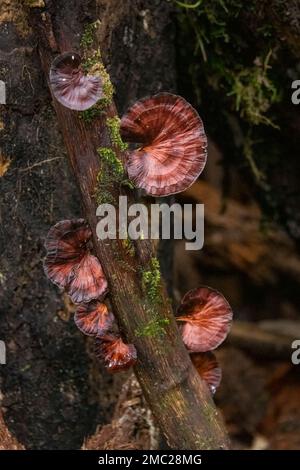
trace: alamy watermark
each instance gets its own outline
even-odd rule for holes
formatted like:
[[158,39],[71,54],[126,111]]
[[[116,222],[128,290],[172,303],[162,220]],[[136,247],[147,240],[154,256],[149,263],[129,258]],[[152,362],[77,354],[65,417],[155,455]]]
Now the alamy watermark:
[[6,88],[5,84],[1,79],[0,81],[0,104],[6,104]]
[[6,346],[4,341],[0,340],[0,364],[4,365],[5,363],[6,365]]
[[294,105],[299,105],[300,103],[300,80],[294,80],[291,86],[292,90],[296,90],[292,92],[291,100]]
[[294,340],[291,346],[295,351],[292,353],[291,360],[294,365],[299,365],[300,363],[300,339],[295,339],[297,340]]
[[102,240],[109,239],[129,239],[133,240],[144,239],[161,239],[165,240],[172,239],[179,240],[183,239],[187,240],[186,245],[186,250],[198,250],[202,249],[204,242],[204,204],[185,204],[182,206],[177,203],[169,205],[165,203],[147,205],[140,203],[136,203],[129,206],[127,196],[120,196],[118,208],[111,204],[102,204],[98,206],[96,213],[97,217],[100,217],[96,230],[98,238]]

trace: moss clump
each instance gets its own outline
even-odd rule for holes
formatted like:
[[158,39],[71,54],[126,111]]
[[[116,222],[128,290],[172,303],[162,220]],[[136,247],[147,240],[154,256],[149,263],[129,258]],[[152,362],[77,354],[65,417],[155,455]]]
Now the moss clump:
[[87,57],[86,54],[82,66],[86,74],[90,74],[94,76],[100,76],[102,81],[103,97],[92,107],[85,111],[80,112],[80,118],[89,123],[94,119],[101,116],[105,110],[112,102],[113,97],[114,93],[114,88],[111,82],[109,75],[104,66],[102,62],[100,51],[99,50],[94,52]]
[[112,144],[116,147],[121,151],[126,151],[128,148],[128,144],[123,142],[120,133],[120,120],[118,116],[113,116],[115,117],[107,118],[106,122],[109,132],[110,137]]
[[91,123],[95,118],[100,117],[103,113],[104,112],[103,109],[96,107],[98,106],[94,106],[86,110],[80,112],[79,115],[80,119],[87,123]]
[[273,103],[279,102],[280,95],[275,85],[270,79],[268,75],[269,63],[272,53],[270,50],[269,52],[264,60],[260,57],[256,58],[254,65],[240,71],[232,77],[232,90],[228,94],[228,96],[235,96],[235,105],[236,111],[240,112],[241,117],[254,125],[265,124],[278,128],[271,119],[267,117],[267,113]]
[[94,196],[98,204],[113,204],[115,203],[115,199],[110,190],[111,181],[110,180],[109,173],[103,170],[103,169],[98,173],[97,178],[97,185]]
[[97,178],[96,199],[98,204],[102,204],[107,203],[113,204],[116,202],[112,192],[115,184],[121,185],[124,180],[124,169],[123,165],[121,161],[117,156],[115,152],[110,148],[106,147],[102,147],[96,150],[101,158],[101,163],[102,163],[100,172],[98,174]]
[[165,335],[166,333],[165,329],[166,327],[170,322],[170,320],[165,318],[160,318],[157,314],[154,319],[153,319],[145,326],[135,331],[135,335],[138,337],[161,337]]
[[90,108],[88,113],[85,111],[80,113],[80,117],[86,122],[90,122],[101,115],[104,110],[111,104],[114,92],[114,88],[111,82],[110,77],[103,64],[100,51],[99,49],[94,47],[96,33],[100,22],[96,21],[95,23],[87,24],[82,35],[80,43],[82,51],[82,67],[86,74],[89,74],[100,77],[102,82],[103,97],[91,108]]
[[100,156],[109,166],[113,175],[116,177],[114,178],[120,182],[121,182],[123,178],[124,172],[124,168],[122,163],[120,159],[117,157],[115,152],[110,148],[104,147],[100,147],[102,148],[97,149],[97,151]]
[[146,293],[151,302],[157,302],[161,300],[160,292],[161,278],[160,267],[158,259],[154,257],[152,257],[149,264],[149,269],[142,271],[142,285],[143,289]]
[[86,25],[83,32],[80,43],[80,45],[83,49],[87,49],[91,47],[93,45],[94,41],[94,36],[98,26],[98,21],[95,22],[90,24],[88,24]]

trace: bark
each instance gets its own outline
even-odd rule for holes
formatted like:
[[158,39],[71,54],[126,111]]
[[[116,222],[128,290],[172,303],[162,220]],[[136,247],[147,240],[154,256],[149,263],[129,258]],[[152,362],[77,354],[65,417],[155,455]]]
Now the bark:
[[[81,215],[80,202],[71,173],[64,158],[64,149],[44,77],[41,72],[37,49],[38,41],[28,22],[28,9],[22,0],[6,0],[0,3],[0,77],[7,85],[7,105],[1,107],[0,131],[1,145],[0,168],[0,257],[0,339],[5,340],[7,348],[7,366],[1,366],[1,403],[4,419],[8,428],[26,448],[43,449],[80,448],[85,437],[110,419],[124,376],[112,377],[101,370],[90,352],[90,344],[75,328],[72,321],[73,307],[64,295],[48,282],[43,273],[42,260],[45,254],[43,247],[44,238],[50,226],[62,219]],[[107,53],[110,57],[109,70],[117,91],[116,100],[121,113],[134,100],[149,92],[157,92],[162,89],[174,91],[175,83],[174,50],[173,44],[174,30],[170,20],[170,6],[164,2],[129,0],[116,3],[83,1],[78,20],[79,25],[100,18],[107,29],[104,38]],[[73,2],[56,2],[55,10],[59,12],[63,22],[73,10]],[[148,28],[144,27],[144,12]]]
[[[94,249],[102,265],[110,286],[110,298],[120,327],[127,341],[134,342],[137,349],[139,359],[135,370],[147,401],[171,448],[192,449],[227,448],[227,439],[208,390],[192,366],[179,334],[170,304],[167,299],[165,289],[161,286],[157,301],[152,306],[141,282],[141,271],[148,270],[153,254],[150,242],[146,240],[135,243],[136,257],[129,257],[121,242],[108,240],[104,242],[97,240],[96,229],[96,202],[94,197],[100,165],[97,147],[111,147],[108,130],[105,124],[106,116],[101,116],[88,125],[75,114],[54,101],[54,105],[65,142],[69,159],[79,186],[85,214],[93,232]],[[81,2],[73,2],[73,9],[66,22],[61,21],[61,9],[57,15],[53,10],[54,1],[50,3],[46,13],[33,15],[35,28],[38,33],[42,66],[47,78],[54,52],[78,48],[78,20]],[[148,335],[141,333],[154,322],[165,325],[160,334]],[[105,112],[108,117],[114,116],[116,112],[113,102]],[[115,198],[119,195],[119,188],[111,192]],[[131,193],[127,192],[129,203],[133,201]],[[114,147],[119,158],[123,158],[122,154]],[[124,265],[126,276],[124,283]]]

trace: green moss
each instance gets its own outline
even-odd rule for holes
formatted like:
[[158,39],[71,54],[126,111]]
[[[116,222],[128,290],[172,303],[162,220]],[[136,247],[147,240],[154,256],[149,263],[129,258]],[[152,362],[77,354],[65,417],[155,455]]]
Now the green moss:
[[264,59],[257,57],[253,66],[245,68],[232,76],[232,89],[227,96],[235,96],[235,105],[236,111],[240,112],[241,117],[254,125],[265,124],[279,128],[274,123],[266,114],[272,105],[280,100],[280,94],[275,85],[270,79],[268,75],[269,64],[272,53],[271,49]]
[[135,189],[135,185],[133,181],[127,178],[126,177],[123,181],[122,179],[121,185],[125,187],[127,187],[132,190]]
[[110,148],[106,147],[102,147],[98,149],[97,150],[97,151],[100,156],[109,166],[113,175],[114,175],[116,179],[122,181],[124,173],[124,169],[123,165],[121,161],[116,155],[116,153]]
[[111,192],[111,183],[109,173],[107,170],[102,168],[98,174],[97,177],[97,185],[96,187],[94,196],[96,200],[98,205],[103,204],[115,204],[115,199]]
[[79,114],[80,119],[87,123],[91,123],[95,118],[101,117],[101,116],[103,113],[103,109],[96,106],[94,106],[84,111],[81,111]]
[[99,24],[99,20],[94,23],[86,25],[86,26],[82,35],[80,43],[82,51],[82,67],[86,74],[97,76],[101,77],[102,85],[103,95],[95,105],[90,109],[88,114],[86,111],[80,113],[80,117],[86,122],[90,122],[101,115],[104,110],[111,104],[114,93],[114,88],[111,82],[110,77],[102,61],[100,50],[94,46],[95,42],[95,37]]
[[160,293],[161,279],[160,267],[158,259],[154,257],[152,257],[149,264],[149,269],[142,271],[142,285],[143,289],[147,294],[147,296],[151,302],[159,302],[161,299]]
[[115,117],[107,118],[106,123],[109,131],[110,137],[112,144],[116,147],[121,151],[124,151],[128,149],[128,144],[123,142],[120,133],[120,120],[118,116],[113,116]]
[[154,319],[153,319],[145,326],[135,331],[135,335],[138,337],[161,337],[165,335],[166,333],[165,329],[166,327],[170,322],[170,320],[165,318],[160,318],[157,314]]
[[124,177],[124,171],[122,163],[117,157],[114,151],[110,148],[104,147],[100,147],[97,151],[101,159],[101,169],[97,176],[97,186],[95,192],[95,197],[98,204],[106,204],[104,203],[114,204],[116,203],[115,199],[112,193],[115,185],[116,184],[120,185]]
[[94,41],[94,36],[98,26],[98,22],[93,22],[95,23],[87,24],[85,27],[81,38],[80,45],[83,49],[87,49],[89,48],[93,45]]

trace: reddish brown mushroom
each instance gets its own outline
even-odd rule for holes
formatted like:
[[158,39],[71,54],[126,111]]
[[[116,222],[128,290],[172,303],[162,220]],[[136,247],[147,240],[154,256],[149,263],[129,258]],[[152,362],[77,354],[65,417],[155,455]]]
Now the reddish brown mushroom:
[[107,283],[101,266],[97,258],[90,254],[87,245],[91,237],[91,231],[83,219],[61,221],[50,229],[45,242],[45,246],[47,253],[44,263],[44,270],[49,279],[55,284],[61,288],[65,288],[75,303],[87,303],[95,299],[99,299],[104,296],[107,290]]
[[114,318],[113,314],[110,312],[105,304],[98,301],[95,301],[79,306],[75,313],[74,320],[76,325],[85,335],[92,336],[101,336],[105,334],[112,326]]
[[81,58],[76,52],[66,52],[56,57],[51,65],[49,77],[50,79],[50,86],[54,96],[62,105],[73,110],[82,111],[87,109],[94,105],[103,95],[101,78],[98,76],[84,75],[81,65]]
[[96,356],[103,360],[105,366],[108,371],[112,373],[127,370],[136,363],[137,357],[137,353],[135,348],[133,344],[125,344],[120,337],[116,336],[112,334],[108,334],[103,336],[96,339],[95,348],[96,352]]
[[212,350],[218,347],[225,339],[230,329],[232,318],[232,311],[230,306],[222,294],[215,290],[208,287],[201,287],[189,291],[183,298],[178,310],[178,314],[177,321],[185,323],[181,326],[183,340],[186,346],[190,351],[197,352],[204,352]]
[[210,352],[204,353],[192,353],[190,356],[192,361],[200,376],[207,384],[212,394],[214,394],[216,390],[220,384],[222,377],[222,371],[214,354]]
[[207,153],[207,140],[202,121],[195,109],[181,97],[167,93],[161,93],[139,101],[132,106],[121,121],[121,130],[122,136],[125,141],[142,144],[141,148],[128,153],[127,167],[128,175],[138,188],[142,188],[149,194],[155,196],[163,196],[180,192],[188,188],[197,178],[205,167]]
[[108,284],[98,259],[94,256],[87,252],[78,265],[73,269],[69,279],[69,283],[66,290],[75,304],[87,303],[95,299],[103,298],[107,291]]

